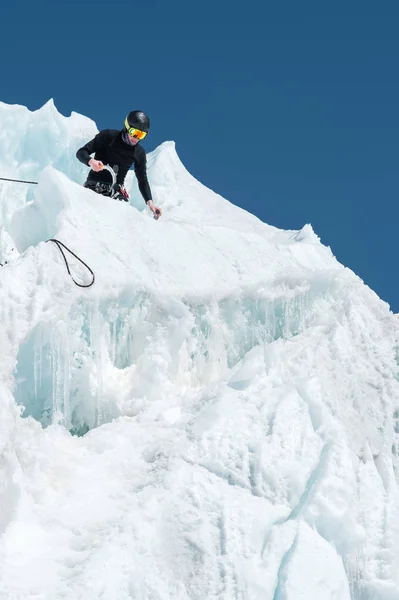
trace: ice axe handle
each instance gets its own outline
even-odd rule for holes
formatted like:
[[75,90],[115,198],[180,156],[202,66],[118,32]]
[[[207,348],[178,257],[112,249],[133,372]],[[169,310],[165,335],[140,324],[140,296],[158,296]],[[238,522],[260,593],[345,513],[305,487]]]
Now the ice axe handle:
[[117,176],[116,172],[113,168],[108,165],[103,165],[103,170],[107,170],[110,174],[112,178],[112,190],[115,188],[117,180]]

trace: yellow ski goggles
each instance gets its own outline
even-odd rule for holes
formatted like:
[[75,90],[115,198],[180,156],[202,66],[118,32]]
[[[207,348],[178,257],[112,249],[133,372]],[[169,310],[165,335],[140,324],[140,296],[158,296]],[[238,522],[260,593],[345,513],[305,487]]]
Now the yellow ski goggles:
[[127,118],[125,120],[125,127],[129,135],[136,138],[140,140],[142,140],[147,136],[147,132],[142,131],[129,125]]

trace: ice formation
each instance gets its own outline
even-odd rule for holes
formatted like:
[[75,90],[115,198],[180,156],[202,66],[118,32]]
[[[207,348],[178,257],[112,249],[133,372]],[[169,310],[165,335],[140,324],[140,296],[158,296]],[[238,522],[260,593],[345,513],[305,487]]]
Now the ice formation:
[[[307,224],[299,231],[283,231],[267,225],[205,187],[185,170],[171,141],[163,144],[148,156],[150,185],[165,215],[156,222],[146,210],[132,172],[128,176],[129,206],[81,188],[87,169],[74,158],[77,148],[96,133],[95,123],[75,113],[65,119],[50,102],[37,112],[0,103],[0,176],[40,181],[36,187],[0,182],[0,264],[0,313],[0,600],[184,600],[314,600],[399,600],[398,444],[399,440],[398,317],[352,272],[340,264]],[[91,267],[97,279],[91,288],[78,288],[68,275],[61,254],[50,238],[59,239]],[[89,275],[79,262],[68,256],[74,277],[84,283]]]

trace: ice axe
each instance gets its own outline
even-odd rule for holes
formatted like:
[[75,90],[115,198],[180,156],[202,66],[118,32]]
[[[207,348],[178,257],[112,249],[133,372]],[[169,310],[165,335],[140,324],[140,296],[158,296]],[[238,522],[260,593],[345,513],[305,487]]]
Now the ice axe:
[[112,178],[112,184],[111,188],[112,194],[114,190],[117,182],[117,174],[118,168],[116,165],[114,170],[110,165],[105,165],[103,164],[102,170],[105,170],[109,172]]

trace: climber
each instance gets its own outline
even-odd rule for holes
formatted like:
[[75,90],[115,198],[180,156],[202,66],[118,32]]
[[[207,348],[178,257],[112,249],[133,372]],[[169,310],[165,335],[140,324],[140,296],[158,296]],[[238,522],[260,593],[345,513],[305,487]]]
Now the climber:
[[[125,178],[129,169],[134,165],[139,188],[143,198],[157,220],[161,215],[163,211],[154,205],[147,177],[146,158],[146,152],[139,142],[147,136],[150,126],[150,121],[147,115],[141,111],[136,110],[129,113],[125,120],[123,129],[119,131],[108,129],[100,131],[96,136],[77,151],[76,156],[81,162],[91,168],[84,186],[98,193],[120,200],[129,201],[129,196],[124,186]],[[118,176],[115,188],[109,181],[110,174],[103,169],[104,165],[110,165]],[[94,158],[90,157],[94,152]]]

